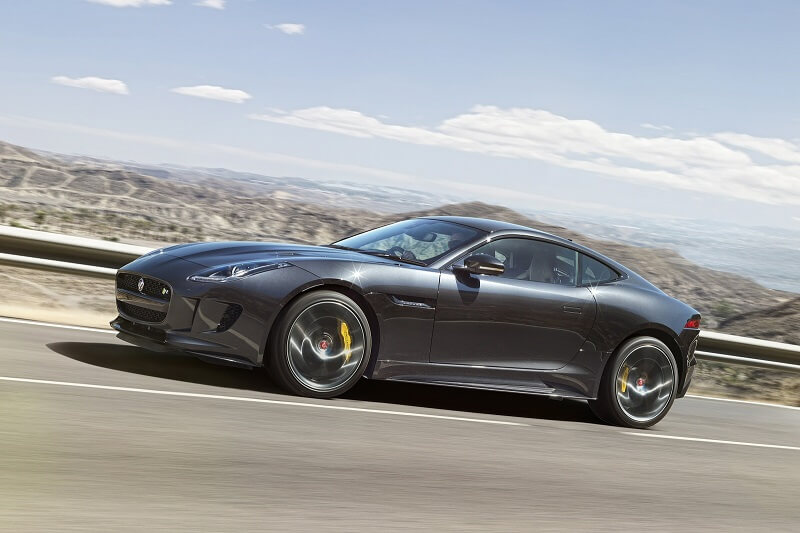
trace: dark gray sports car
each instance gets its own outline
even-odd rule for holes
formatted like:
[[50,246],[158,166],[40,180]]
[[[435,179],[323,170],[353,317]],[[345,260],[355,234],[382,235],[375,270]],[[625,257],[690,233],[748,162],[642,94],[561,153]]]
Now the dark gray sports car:
[[464,217],[430,217],[407,220],[368,231],[326,246],[240,242],[184,244],[153,251],[118,270],[116,294],[119,316],[112,323],[121,339],[153,350],[181,350],[215,362],[250,367],[266,366],[272,379],[291,393],[318,398],[336,397],[351,388],[361,377],[587,399],[596,415],[609,422],[642,429],[656,423],[668,412],[675,398],[685,395],[694,369],[700,315],[689,306],[668,296],[640,276],[612,260],[566,239],[510,223]]

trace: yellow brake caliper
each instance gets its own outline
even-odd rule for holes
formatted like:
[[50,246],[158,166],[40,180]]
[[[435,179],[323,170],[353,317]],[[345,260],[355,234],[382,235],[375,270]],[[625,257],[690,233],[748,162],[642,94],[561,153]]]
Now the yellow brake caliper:
[[350,334],[349,327],[345,321],[341,321],[340,326],[340,333],[343,340],[344,345],[345,359],[345,363],[349,362],[352,353],[351,348],[352,339]]
[[623,393],[625,393],[627,388],[627,382],[629,374],[629,370],[630,370],[628,366],[625,366],[621,377],[620,390]]

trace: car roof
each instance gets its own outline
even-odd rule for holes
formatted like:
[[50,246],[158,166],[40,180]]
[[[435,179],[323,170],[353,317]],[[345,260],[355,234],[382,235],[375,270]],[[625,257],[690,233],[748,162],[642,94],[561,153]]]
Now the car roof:
[[550,238],[551,239],[569,242],[569,240],[559,236],[529,227],[502,221],[474,217],[452,216],[428,216],[423,218],[444,221],[464,225],[490,233],[494,233],[504,231],[517,231],[521,233],[537,235]]

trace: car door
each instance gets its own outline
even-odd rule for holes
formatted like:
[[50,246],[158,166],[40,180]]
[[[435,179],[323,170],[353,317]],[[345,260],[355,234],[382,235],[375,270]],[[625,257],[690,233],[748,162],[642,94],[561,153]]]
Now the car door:
[[446,267],[442,272],[435,316],[430,362],[507,368],[551,370],[561,368],[573,358],[581,347],[593,324],[596,312],[595,300],[589,288],[576,286],[577,251],[563,246],[541,240],[518,237],[496,239],[467,254],[485,253],[503,261],[504,271],[500,276],[471,274]]

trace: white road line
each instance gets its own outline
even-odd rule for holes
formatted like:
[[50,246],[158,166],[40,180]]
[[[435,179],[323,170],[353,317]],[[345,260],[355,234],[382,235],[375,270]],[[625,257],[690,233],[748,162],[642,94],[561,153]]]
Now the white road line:
[[783,408],[793,410],[800,410],[800,407],[763,402],[752,401],[715,397],[696,395],[691,395],[687,394],[686,397],[689,398],[701,399],[746,404],[762,406]]
[[0,317],[0,322],[24,324],[29,325],[42,326],[58,328],[101,333],[108,333],[115,334],[117,331],[110,329],[103,329],[90,327],[67,325],[21,319],[6,317]]
[[183,392],[136,388],[68,382],[23,378],[0,376],[0,381],[16,382],[85,388],[127,392],[143,393],[170,396],[222,400],[260,403],[287,406],[326,409],[398,416],[403,416],[458,421],[500,425],[519,426],[528,426],[528,424],[497,420],[471,418],[398,411],[362,408],[336,405],[309,403],[293,401],[274,400],[259,398],[219,395]]
[[644,437],[678,440],[699,442],[721,444],[756,447],[791,450],[800,451],[800,447],[746,442],[699,438],[664,435],[652,433],[628,432],[622,432],[623,434]]

